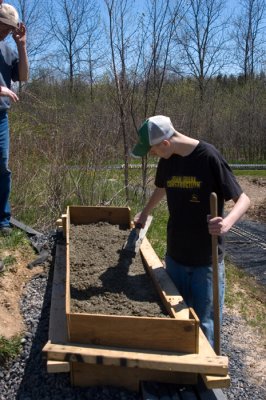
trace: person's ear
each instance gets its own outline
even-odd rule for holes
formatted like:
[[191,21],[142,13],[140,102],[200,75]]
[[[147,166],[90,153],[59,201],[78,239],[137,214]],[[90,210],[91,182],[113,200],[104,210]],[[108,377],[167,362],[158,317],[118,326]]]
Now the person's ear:
[[162,143],[163,143],[163,145],[167,147],[168,145],[169,147],[170,143],[168,139],[164,139]]

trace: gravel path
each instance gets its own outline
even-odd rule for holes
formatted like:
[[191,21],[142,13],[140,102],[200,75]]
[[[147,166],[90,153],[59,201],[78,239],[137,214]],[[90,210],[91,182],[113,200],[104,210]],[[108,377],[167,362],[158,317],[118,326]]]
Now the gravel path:
[[[70,387],[69,374],[47,374],[45,362],[42,358],[41,350],[48,340],[48,328],[51,293],[52,269],[48,268],[46,272],[36,276],[26,285],[21,302],[21,309],[25,320],[26,330],[22,343],[23,349],[19,357],[4,368],[0,366],[0,400],[72,400],[76,399],[101,400],[139,400],[137,393],[115,388],[105,387],[89,388],[83,389]],[[230,364],[230,374],[232,382],[230,389],[225,391],[229,400],[265,400],[266,396],[265,382],[260,382],[259,378],[253,375],[255,364],[260,363],[263,369],[263,354],[257,352],[257,345],[252,333],[241,318],[233,315],[225,309],[222,338],[222,353],[229,356]]]

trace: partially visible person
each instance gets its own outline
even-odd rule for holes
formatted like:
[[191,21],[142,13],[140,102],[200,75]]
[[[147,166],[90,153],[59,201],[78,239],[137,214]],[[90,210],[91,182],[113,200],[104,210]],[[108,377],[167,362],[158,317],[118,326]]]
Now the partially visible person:
[[[0,90],[0,234],[6,235],[11,233],[10,220],[11,215],[9,199],[11,188],[11,172],[8,167],[9,155],[9,130],[8,113],[11,102],[16,102],[19,100],[17,94],[11,90],[11,82],[23,81],[27,81],[29,72],[28,60],[26,46],[26,29],[24,24],[19,21],[19,16],[17,10],[11,5],[4,3],[0,0]],[[17,51],[12,50],[6,43],[5,40],[10,33],[17,47]]]
[[[135,222],[144,225],[148,216],[160,201],[166,196],[169,214],[167,233],[166,270],[174,282],[187,305],[194,309],[200,320],[201,327],[210,343],[214,347],[214,325],[212,274],[212,246],[211,235],[218,235],[219,251],[219,276],[220,318],[222,318],[222,309],[224,301],[225,276],[224,271],[224,236],[247,210],[250,204],[250,200],[240,187],[229,166],[217,149],[209,143],[186,136],[175,129],[169,117],[158,115],[149,118],[143,123],[138,132],[139,140],[131,153],[135,156],[143,157],[149,152],[153,155],[160,157],[155,178],[155,189],[145,207],[135,218]],[[210,218],[210,195],[213,191],[217,194],[218,204],[218,217]],[[223,215],[224,202],[232,199],[235,204],[231,211],[225,216]]]

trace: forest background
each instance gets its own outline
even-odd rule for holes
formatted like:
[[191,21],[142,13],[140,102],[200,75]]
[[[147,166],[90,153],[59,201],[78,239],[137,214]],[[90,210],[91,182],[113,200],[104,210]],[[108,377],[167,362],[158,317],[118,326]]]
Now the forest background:
[[16,7],[27,27],[28,47],[31,75],[29,82],[18,86],[20,102],[13,105],[10,112],[11,144],[10,165],[13,175],[13,184],[11,202],[14,216],[34,226],[51,227],[69,204],[131,206],[134,201],[143,202],[152,184],[155,169],[148,166],[157,161],[146,158],[139,160],[130,158],[130,151],[137,138],[137,129],[146,117],[160,113],[170,117],[176,129],[196,138],[208,141],[216,146],[230,163],[264,163],[266,154],[265,27],[265,0],[240,0],[235,8],[224,0],[145,0],[141,2],[130,0],[50,0],[12,0],[7,1]]

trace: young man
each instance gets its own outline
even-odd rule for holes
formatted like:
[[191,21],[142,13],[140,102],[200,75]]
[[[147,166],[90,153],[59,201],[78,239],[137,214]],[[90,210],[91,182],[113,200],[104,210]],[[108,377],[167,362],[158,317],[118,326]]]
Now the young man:
[[[10,107],[10,100],[15,102],[18,101],[18,96],[10,89],[11,85],[11,81],[27,81],[29,69],[26,47],[26,30],[24,24],[19,22],[19,17],[15,8],[8,4],[2,4],[2,0],[0,0],[0,234],[6,235],[11,232],[10,223],[10,211],[9,198],[11,187],[11,172],[8,167],[9,151],[9,134],[8,111]],[[11,49],[3,40],[10,34],[11,34],[16,44],[18,54]],[[4,267],[0,259],[0,273]]]
[[[224,300],[224,235],[241,217],[249,207],[250,201],[237,182],[228,164],[214,146],[203,141],[191,138],[175,130],[169,117],[158,115],[147,119],[138,131],[139,141],[131,152],[135,156],[143,157],[148,153],[160,157],[155,178],[155,189],[144,209],[135,217],[135,221],[144,225],[147,217],[166,194],[169,216],[167,231],[167,249],[165,261],[167,271],[177,287],[188,306],[193,307],[199,318],[202,329],[212,346],[214,346],[213,311],[212,266],[212,252],[211,235],[218,235],[220,312],[222,316],[222,308]],[[218,217],[210,219],[210,195],[213,191],[217,194],[218,204]],[[223,213],[224,202],[231,199],[235,202],[234,207],[224,218]]]

